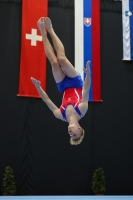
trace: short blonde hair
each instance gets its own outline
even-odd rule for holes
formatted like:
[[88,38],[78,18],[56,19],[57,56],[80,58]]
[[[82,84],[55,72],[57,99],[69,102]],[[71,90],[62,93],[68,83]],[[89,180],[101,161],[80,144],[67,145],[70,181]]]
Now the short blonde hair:
[[79,139],[75,140],[71,138],[70,139],[70,144],[73,145],[77,145],[81,143],[84,137],[85,133],[84,128],[81,136]]

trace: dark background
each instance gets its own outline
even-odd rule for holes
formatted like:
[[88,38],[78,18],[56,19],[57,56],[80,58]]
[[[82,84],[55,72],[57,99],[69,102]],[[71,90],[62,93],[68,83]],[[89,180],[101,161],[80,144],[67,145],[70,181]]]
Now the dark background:
[[[17,187],[17,195],[89,195],[93,194],[91,187],[92,185],[92,178],[94,170],[99,167],[103,167],[105,172],[106,180],[107,195],[133,195],[133,62],[126,61],[122,61],[123,56],[122,35],[122,6],[120,2],[101,1],[101,67],[102,103],[89,103],[89,109],[85,117],[81,120],[81,124],[84,128],[86,133],[83,142],[77,146],[71,146],[69,143],[69,136],[67,132],[67,124],[55,118],[41,99],[26,98],[17,96],[19,79],[21,32],[21,23],[22,5],[21,0],[0,0],[0,186],[2,181],[4,170],[7,165],[10,165],[14,171],[15,180]],[[74,4],[73,0],[62,0],[56,1],[49,0],[48,15],[52,20],[55,31],[64,44],[68,59],[74,64]],[[60,106],[62,96],[58,91],[52,75],[50,63],[47,60],[47,93],[57,106]]]

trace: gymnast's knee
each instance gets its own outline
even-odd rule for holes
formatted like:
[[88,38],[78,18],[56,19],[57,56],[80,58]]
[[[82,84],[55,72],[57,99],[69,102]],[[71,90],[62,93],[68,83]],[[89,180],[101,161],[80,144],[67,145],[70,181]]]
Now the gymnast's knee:
[[59,55],[58,54],[57,58],[60,65],[61,65],[65,64],[66,60],[66,56],[63,54]]
[[51,62],[52,67],[55,68],[59,67],[59,63],[57,59],[52,59]]

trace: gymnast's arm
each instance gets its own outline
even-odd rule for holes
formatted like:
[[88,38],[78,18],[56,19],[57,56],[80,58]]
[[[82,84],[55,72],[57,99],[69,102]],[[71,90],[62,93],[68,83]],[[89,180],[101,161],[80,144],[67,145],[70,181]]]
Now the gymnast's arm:
[[83,89],[82,101],[79,105],[79,108],[82,114],[85,115],[86,111],[87,113],[88,107],[88,103],[89,91],[91,82],[90,73],[90,61],[88,61],[86,65],[86,69],[84,69],[84,71],[86,74],[86,76]]
[[39,94],[42,99],[53,113],[56,118],[63,120],[63,118],[60,110],[50,99],[46,93],[42,88],[40,85],[40,83],[42,82],[38,81],[32,77],[31,76],[31,80],[34,85],[36,88]]

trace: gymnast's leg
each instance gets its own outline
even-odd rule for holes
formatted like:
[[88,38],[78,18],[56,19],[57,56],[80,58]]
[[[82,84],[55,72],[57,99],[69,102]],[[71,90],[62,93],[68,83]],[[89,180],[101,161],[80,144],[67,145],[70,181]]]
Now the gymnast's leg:
[[78,73],[73,66],[66,57],[64,47],[62,43],[54,31],[53,27],[52,26],[51,20],[47,17],[45,19],[45,24],[46,28],[52,39],[54,46],[55,49],[57,53],[57,58],[59,63],[64,70],[67,76],[73,78],[71,77],[75,77],[79,74]]
[[37,23],[39,29],[42,35],[43,40],[44,50],[49,61],[50,61],[52,68],[53,75],[56,82],[56,83],[60,82],[64,79],[65,75],[59,64],[58,60],[54,53],[54,51],[47,37],[47,33],[45,29],[45,17],[44,19],[43,17],[39,19]]

